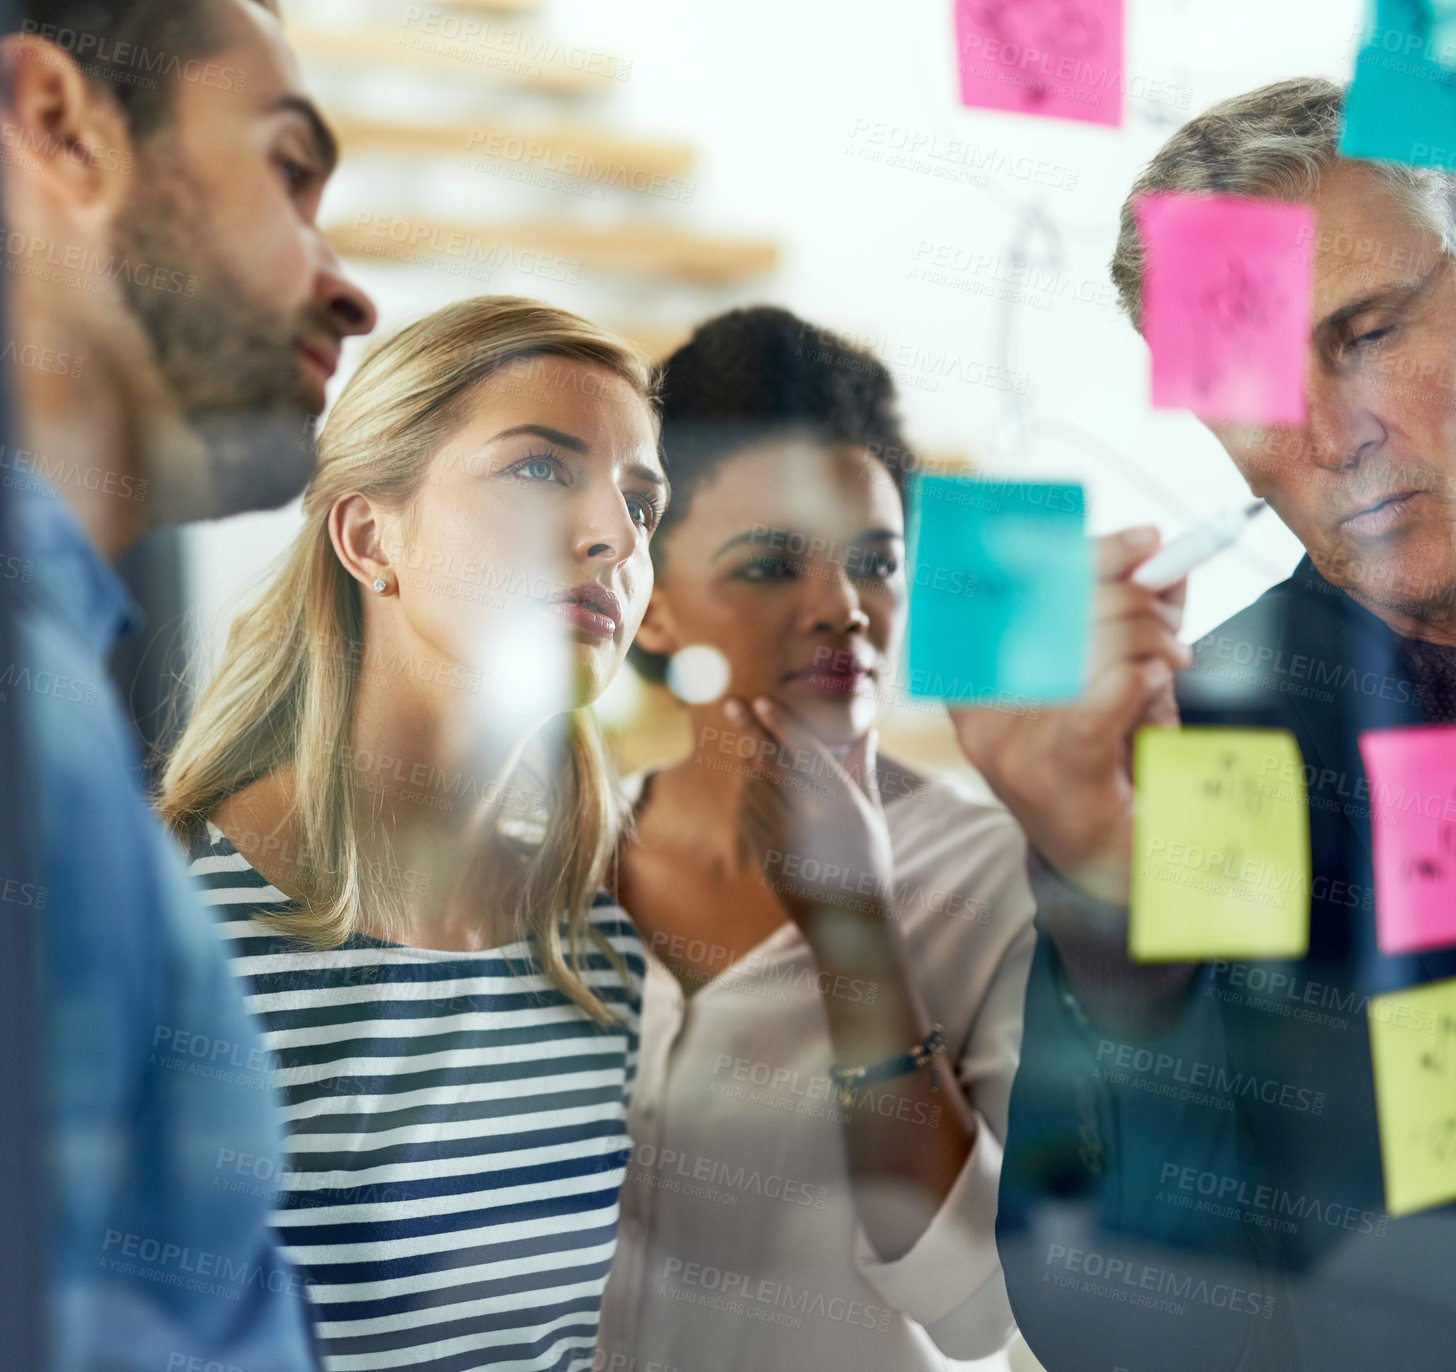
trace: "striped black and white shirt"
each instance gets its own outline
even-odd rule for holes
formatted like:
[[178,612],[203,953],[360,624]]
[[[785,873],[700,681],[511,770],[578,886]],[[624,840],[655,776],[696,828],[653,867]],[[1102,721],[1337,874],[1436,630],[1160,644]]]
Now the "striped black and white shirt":
[[289,1169],[280,1179],[273,1218],[286,1253],[303,1275],[328,1372],[423,1368],[444,1372],[491,1367],[535,1372],[591,1366],[601,1298],[616,1243],[619,1189],[630,1152],[625,1116],[636,1067],[643,951],[635,929],[604,893],[591,916],[633,972],[630,990],[606,957],[594,952],[583,970],[588,984],[622,1019],[619,1025],[599,1028],[548,981],[525,943],[476,952],[420,949],[355,935],[337,949],[319,953],[279,937],[252,918],[299,908],[255,871],[214,825],[193,849],[191,870],[219,918],[219,931],[272,1056],[286,1131]]

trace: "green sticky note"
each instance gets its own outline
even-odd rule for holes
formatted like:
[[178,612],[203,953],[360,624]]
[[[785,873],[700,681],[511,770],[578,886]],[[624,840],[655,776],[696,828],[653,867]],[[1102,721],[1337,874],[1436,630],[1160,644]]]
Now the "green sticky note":
[[1370,998],[1367,1011],[1387,1211],[1400,1216],[1456,1200],[1456,980],[1448,980]]
[[1093,557],[1085,532],[1083,488],[1074,484],[917,475],[911,483],[909,507],[909,616],[906,651],[908,688],[910,696],[981,705],[1067,700],[1081,693],[1090,627]]
[[1282,729],[1143,728],[1133,746],[1135,788],[1129,950],[1134,961],[1159,961],[1302,957],[1308,949],[1310,882],[1309,819],[1302,758],[1293,736]]

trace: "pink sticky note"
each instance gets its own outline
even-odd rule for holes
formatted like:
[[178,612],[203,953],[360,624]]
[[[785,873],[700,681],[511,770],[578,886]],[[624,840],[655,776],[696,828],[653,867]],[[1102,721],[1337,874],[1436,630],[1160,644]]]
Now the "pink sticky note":
[[1300,425],[1306,418],[1306,357],[1311,326],[1314,214],[1305,206],[1219,195],[1166,192],[1139,197],[1136,210],[1145,263],[1143,278],[1143,326],[1152,356],[1152,397],[1155,408],[1187,408],[1203,420]]
[[1124,0],[957,0],[955,11],[957,59],[963,105],[1120,126],[1125,80],[1123,65]]
[[1359,744],[1369,783],[1378,947],[1383,953],[1396,954],[1456,944],[1456,726],[1429,726],[1367,731],[1360,735]]

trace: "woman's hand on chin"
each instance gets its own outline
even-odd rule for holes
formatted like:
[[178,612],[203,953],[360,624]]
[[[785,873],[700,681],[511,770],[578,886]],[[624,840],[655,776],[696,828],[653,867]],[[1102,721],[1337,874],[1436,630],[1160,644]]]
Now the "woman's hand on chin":
[[748,704],[733,698],[724,703],[730,724],[755,741],[753,759],[741,763],[740,834],[757,857],[766,882],[790,918],[812,937],[817,916],[830,910],[838,916],[864,915],[879,921],[888,909],[894,872],[889,835],[876,781],[876,737],[873,729],[856,742],[841,763],[819,737],[788,709],[764,696]]

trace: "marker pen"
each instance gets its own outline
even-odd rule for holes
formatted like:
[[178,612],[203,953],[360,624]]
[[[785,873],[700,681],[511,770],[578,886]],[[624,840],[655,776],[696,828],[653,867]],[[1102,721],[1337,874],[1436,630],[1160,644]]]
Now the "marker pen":
[[1261,498],[1246,507],[1225,511],[1196,526],[1173,541],[1136,569],[1131,579],[1134,583],[1156,591],[1166,590],[1216,554],[1237,542],[1248,522],[1267,506]]

